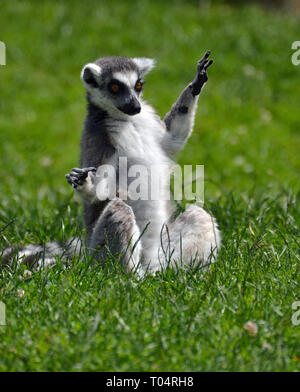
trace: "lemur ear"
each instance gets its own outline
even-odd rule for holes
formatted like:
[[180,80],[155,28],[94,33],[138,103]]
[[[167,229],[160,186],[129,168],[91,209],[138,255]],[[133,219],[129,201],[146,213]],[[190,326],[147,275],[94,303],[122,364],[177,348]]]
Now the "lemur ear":
[[137,66],[142,77],[146,75],[148,72],[152,70],[155,65],[155,60],[150,58],[132,58],[133,61]]
[[101,67],[94,63],[87,63],[83,68],[81,74],[81,79],[84,85],[87,86],[94,87],[98,87],[99,76],[101,75]]

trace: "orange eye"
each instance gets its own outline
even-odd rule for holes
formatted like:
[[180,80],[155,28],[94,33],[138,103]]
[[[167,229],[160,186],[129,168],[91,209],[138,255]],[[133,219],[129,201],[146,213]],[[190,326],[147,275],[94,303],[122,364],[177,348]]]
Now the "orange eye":
[[141,82],[137,82],[136,86],[135,87],[136,90],[141,90],[142,86],[142,83]]
[[120,88],[119,85],[115,84],[114,83],[111,87],[111,91],[115,93],[117,93],[118,92]]

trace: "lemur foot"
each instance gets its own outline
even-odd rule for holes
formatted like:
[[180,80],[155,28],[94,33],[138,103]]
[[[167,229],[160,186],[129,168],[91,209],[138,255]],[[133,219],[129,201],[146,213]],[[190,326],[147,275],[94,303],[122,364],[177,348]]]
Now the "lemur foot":
[[78,168],[73,168],[70,173],[65,175],[66,178],[69,184],[75,189],[79,186],[82,186],[86,180],[89,172],[96,172],[96,168],[94,167],[89,167],[87,168],[82,168],[84,169]]
[[207,72],[206,72],[208,67],[213,63],[213,59],[208,60],[208,56],[209,57],[211,52],[208,49],[204,55],[198,62],[197,67],[197,74],[195,78],[191,84],[190,83],[190,87],[192,90],[192,94],[195,96],[199,95],[204,84],[208,79]]

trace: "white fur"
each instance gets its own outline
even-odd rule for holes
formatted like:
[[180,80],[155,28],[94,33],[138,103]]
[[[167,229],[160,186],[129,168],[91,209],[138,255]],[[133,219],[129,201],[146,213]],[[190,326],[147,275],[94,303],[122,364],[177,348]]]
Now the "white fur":
[[132,59],[138,67],[140,71],[141,75],[141,76],[145,76],[146,74],[152,70],[155,65],[155,60],[150,58],[146,58],[142,57],[143,58],[134,58]]
[[195,119],[195,115],[197,107],[197,104],[199,96],[196,96],[193,103],[189,106],[189,115],[185,115],[179,116],[176,119],[172,124],[171,132],[165,133],[164,138],[162,142],[165,150],[171,155],[173,155],[181,151],[192,132],[194,124]]
[[[110,139],[117,151],[117,155],[123,157],[127,157],[127,163],[129,168],[136,164],[142,164],[147,168],[149,173],[154,162],[157,166],[157,171],[153,176],[162,178],[162,200],[132,200],[128,199],[127,202],[132,208],[140,231],[146,230],[141,239],[144,259],[149,263],[156,259],[159,246],[161,228],[167,221],[169,217],[168,203],[164,200],[169,196],[168,181],[168,173],[171,166],[172,162],[161,148],[161,142],[166,131],[164,125],[155,114],[152,108],[142,101],[142,109],[140,113],[134,116],[126,116],[128,117],[126,122],[113,119],[107,124],[110,129]],[[150,176],[145,180],[150,182]],[[146,184],[150,190],[150,183]]]
[[129,87],[129,88],[134,89],[136,83],[138,79],[138,76],[136,72],[117,72],[113,74],[113,78],[121,82],[122,82]]
[[179,215],[175,221],[169,225],[168,230],[169,236],[164,230],[162,240],[163,246],[159,251],[159,263],[151,265],[151,272],[161,269],[160,265],[169,265],[173,268],[177,266],[187,265],[191,263],[195,263],[195,265],[207,266],[216,261],[217,250],[221,242],[221,236],[217,226],[216,220],[202,208],[196,205],[191,205],[186,211]]

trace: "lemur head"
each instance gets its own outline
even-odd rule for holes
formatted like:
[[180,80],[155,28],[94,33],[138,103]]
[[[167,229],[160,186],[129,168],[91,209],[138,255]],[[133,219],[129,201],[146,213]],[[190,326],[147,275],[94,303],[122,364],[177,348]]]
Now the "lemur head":
[[141,110],[141,95],[144,81],[143,78],[154,66],[154,60],[147,58],[135,58],[119,57],[107,57],[101,58],[95,62],[86,64],[81,73],[81,79],[88,93],[89,98],[93,104],[103,109],[112,115],[137,115]]

